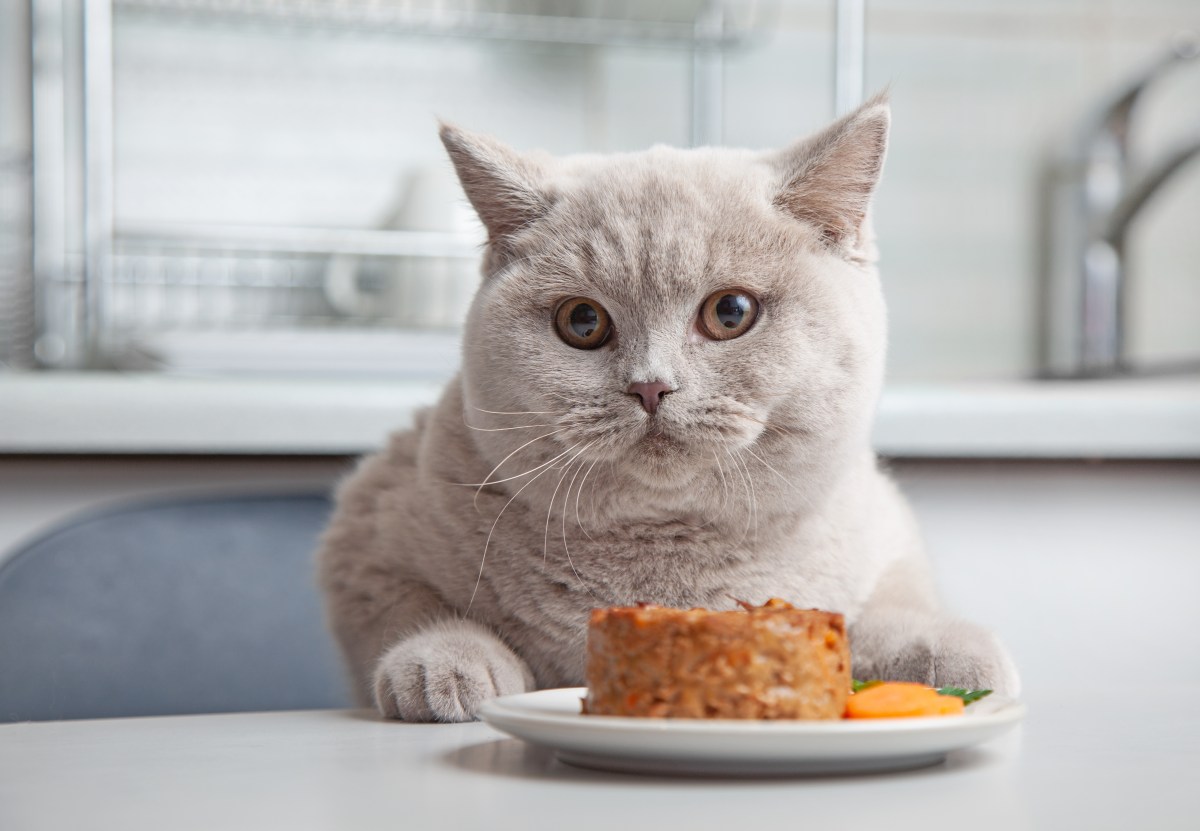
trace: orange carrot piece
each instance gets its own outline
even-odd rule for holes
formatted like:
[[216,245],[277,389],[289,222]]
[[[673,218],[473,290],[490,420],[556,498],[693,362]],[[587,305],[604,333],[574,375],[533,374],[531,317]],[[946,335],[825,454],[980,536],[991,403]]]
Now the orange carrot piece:
[[940,711],[938,715],[963,715],[965,707],[965,702],[960,697],[938,694]]
[[872,718],[891,718],[950,715],[963,714],[965,704],[960,698],[941,695],[934,689],[921,684],[906,682],[885,682],[862,690],[850,696],[846,706],[845,717],[853,719]]

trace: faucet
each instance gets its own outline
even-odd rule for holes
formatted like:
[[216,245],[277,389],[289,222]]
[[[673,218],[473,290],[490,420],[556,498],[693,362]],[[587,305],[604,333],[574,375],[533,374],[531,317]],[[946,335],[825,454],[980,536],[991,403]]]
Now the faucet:
[[1200,35],[1184,33],[1174,37],[1171,48],[1105,100],[1083,122],[1075,140],[1051,168],[1043,198],[1043,299],[1040,333],[1040,364],[1043,377],[1104,377],[1130,372],[1125,353],[1125,310],[1128,279],[1125,252],[1127,233],[1142,208],[1166,181],[1200,151],[1199,135],[1166,152],[1153,164],[1138,166],[1130,160],[1129,136],[1137,102],[1148,87],[1168,69],[1200,56]]

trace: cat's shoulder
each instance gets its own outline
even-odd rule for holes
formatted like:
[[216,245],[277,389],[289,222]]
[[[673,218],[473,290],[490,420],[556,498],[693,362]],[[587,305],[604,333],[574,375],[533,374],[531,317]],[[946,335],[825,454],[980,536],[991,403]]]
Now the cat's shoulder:
[[344,503],[360,496],[370,499],[379,492],[389,490],[412,478],[412,469],[416,468],[420,434],[420,429],[415,423],[412,428],[396,431],[388,436],[383,447],[360,458],[354,468],[340,483],[337,489],[338,501]]

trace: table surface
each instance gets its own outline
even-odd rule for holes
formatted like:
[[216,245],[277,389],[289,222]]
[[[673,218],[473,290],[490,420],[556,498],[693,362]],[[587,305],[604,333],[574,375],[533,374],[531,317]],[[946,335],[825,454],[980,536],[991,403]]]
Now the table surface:
[[1176,695],[1165,696],[1165,687],[1027,697],[1029,716],[1019,729],[978,748],[952,753],[943,765],[915,771],[869,775],[768,779],[692,779],[594,772],[565,766],[550,753],[506,737],[484,724],[427,725],[386,722],[363,711],[317,711],[10,724],[0,727],[0,829],[293,829],[555,829],[674,828],[731,830],[749,827],[935,829],[1195,829],[1200,826],[1200,719],[1191,703],[1172,712],[1165,704],[1195,701],[1200,689],[1190,685]]

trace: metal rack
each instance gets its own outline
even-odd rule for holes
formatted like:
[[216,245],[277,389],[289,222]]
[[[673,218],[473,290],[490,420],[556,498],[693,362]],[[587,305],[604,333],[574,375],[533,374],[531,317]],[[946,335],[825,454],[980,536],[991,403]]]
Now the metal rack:
[[561,0],[541,3],[512,0],[480,4],[463,0],[421,3],[368,0],[325,0],[321,2],[300,2],[284,0],[115,0],[119,12],[166,15],[193,23],[251,23],[272,28],[313,29],[324,31],[431,37],[460,37],[587,45],[643,45],[697,47],[719,47],[733,45],[743,40],[760,11],[757,3],[696,2],[691,8],[626,0]]
[[147,340],[160,333],[178,331],[396,328],[401,322],[386,315],[349,314],[332,306],[322,290],[323,277],[334,257],[355,257],[367,264],[407,258],[474,260],[479,256],[476,241],[451,234],[393,230],[157,224],[121,225],[114,219],[113,31],[122,21],[148,18],[188,26],[233,26],[323,34],[522,41],[538,43],[667,47],[680,50],[691,66],[691,138],[695,145],[720,142],[723,54],[761,29],[766,2],[703,0],[675,5],[675,14],[659,12],[659,4],[589,0],[548,3],[531,0],[392,2],[364,0],[33,0],[34,100],[34,267],[37,307],[34,351],[41,366],[78,368],[141,365]]

